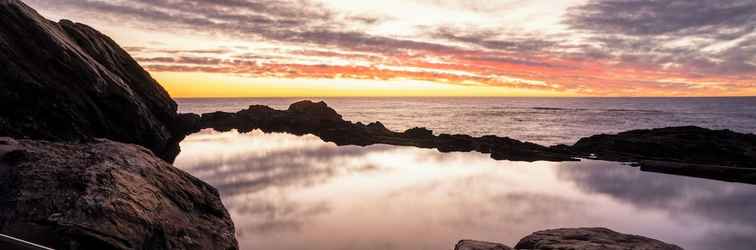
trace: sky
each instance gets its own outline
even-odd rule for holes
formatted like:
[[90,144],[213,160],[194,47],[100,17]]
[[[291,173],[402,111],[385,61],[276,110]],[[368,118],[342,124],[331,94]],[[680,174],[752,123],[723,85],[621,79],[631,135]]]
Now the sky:
[[367,96],[756,96],[756,0],[383,0],[379,1],[323,0],[24,0],[51,20],[67,19],[92,26],[117,41],[175,97]]

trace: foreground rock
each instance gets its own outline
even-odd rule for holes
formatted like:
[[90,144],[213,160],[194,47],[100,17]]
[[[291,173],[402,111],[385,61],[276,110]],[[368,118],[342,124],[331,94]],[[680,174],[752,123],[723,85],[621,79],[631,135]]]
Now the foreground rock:
[[19,0],[0,0],[0,74],[0,126],[0,136],[61,141],[86,141],[96,137],[105,138],[145,146],[164,159],[172,161],[178,151],[177,145],[183,135],[174,128],[177,106],[164,89],[121,48],[110,38],[85,25],[65,20],[58,23],[47,20]]
[[102,140],[84,144],[70,144],[0,138],[0,233],[13,236],[57,249],[237,249],[233,224],[215,189],[207,184],[168,164],[143,147]]
[[640,236],[623,234],[604,228],[578,228],[574,229],[560,229],[540,231],[532,234],[520,240],[515,247],[515,249],[528,250],[544,250],[548,249],[575,250],[678,250],[682,250],[682,248],[653,239]]
[[[548,230],[536,232],[520,240],[514,248],[517,250],[624,250],[683,250],[680,247],[653,239],[640,236],[630,235],[620,233],[604,228],[574,228],[572,229],[560,229]],[[462,240],[455,246],[454,250],[508,250],[512,249],[504,245],[496,243],[467,240]]]
[[494,159],[501,160],[532,161],[546,160],[555,161],[566,161],[575,160],[569,155],[559,150],[503,137],[493,136],[474,137],[466,135],[456,135],[442,134],[436,137],[432,131],[422,128],[416,128],[401,132],[391,131],[378,121],[367,125],[343,120],[338,113],[323,102],[302,101],[292,104],[288,110],[276,110],[265,106],[255,105],[236,113],[216,112],[199,115],[185,114],[181,115],[188,133],[194,132],[204,128],[211,128],[221,131],[236,129],[242,132],[246,132],[256,129],[260,129],[267,132],[285,132],[299,135],[306,134],[314,134],[326,141],[333,142],[339,145],[356,145],[363,146],[375,144],[385,144],[426,148],[435,148],[442,152],[467,152],[474,151],[491,154]]

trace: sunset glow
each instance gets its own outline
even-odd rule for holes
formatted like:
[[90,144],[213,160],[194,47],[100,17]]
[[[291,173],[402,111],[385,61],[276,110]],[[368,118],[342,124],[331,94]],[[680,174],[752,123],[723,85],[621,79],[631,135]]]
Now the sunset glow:
[[293,96],[744,96],[756,94],[756,1],[665,0],[628,1],[606,0],[532,1],[388,0],[371,2],[338,0],[262,0],[258,1],[164,0],[110,1],[88,0],[34,0],[26,2],[50,19],[67,18],[90,25],[108,35],[120,44],[176,97]]

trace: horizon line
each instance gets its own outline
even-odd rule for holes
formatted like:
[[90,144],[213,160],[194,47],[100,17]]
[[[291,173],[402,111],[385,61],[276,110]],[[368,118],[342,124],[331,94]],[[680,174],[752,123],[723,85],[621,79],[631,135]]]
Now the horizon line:
[[756,96],[228,96],[230,97],[222,96],[190,96],[188,97],[172,96],[170,97],[174,99],[246,99],[281,98],[279,99],[290,98],[756,98]]

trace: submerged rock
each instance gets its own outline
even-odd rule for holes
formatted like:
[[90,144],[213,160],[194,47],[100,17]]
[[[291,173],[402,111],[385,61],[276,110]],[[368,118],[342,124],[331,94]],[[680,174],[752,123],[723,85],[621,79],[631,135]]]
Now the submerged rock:
[[125,51],[107,36],[85,25],[65,20],[58,23],[47,20],[19,0],[0,0],[0,74],[0,136],[61,141],[87,141],[93,138],[107,138],[123,142],[138,144],[148,148],[165,160],[172,161],[178,151],[176,146],[184,133],[175,127],[177,105],[163,88]]
[[119,143],[103,139],[83,144],[72,144],[30,140],[15,140],[8,138],[0,138],[0,233],[9,235],[57,249],[237,249],[233,224],[215,188],[159,159],[147,149],[140,146]]
[[520,240],[515,247],[515,249],[522,250],[549,250],[553,249],[568,250],[669,250],[683,250],[680,247],[653,239],[640,236],[623,234],[604,228],[576,228],[572,229],[560,229],[548,230],[536,232]]

